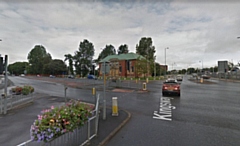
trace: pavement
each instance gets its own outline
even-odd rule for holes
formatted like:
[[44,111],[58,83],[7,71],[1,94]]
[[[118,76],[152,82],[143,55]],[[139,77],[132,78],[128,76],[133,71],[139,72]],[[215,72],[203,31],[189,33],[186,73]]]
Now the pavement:
[[[61,97],[55,97],[38,93],[33,94],[35,98],[34,102],[19,106],[9,111],[8,111],[6,115],[0,114],[0,120],[1,118],[0,127],[1,132],[0,139],[0,144],[5,145],[14,146],[30,139],[29,132],[30,127],[33,123],[40,111],[44,109],[49,108],[53,105],[56,106],[60,106],[64,104],[65,99]],[[127,111],[118,108],[118,116],[112,116],[112,112],[111,107],[108,107],[106,111],[106,118],[104,121],[102,113],[102,107],[100,107],[99,124],[98,135],[92,139],[88,145],[93,146],[97,145],[102,146],[106,145],[111,138],[130,120],[131,114]],[[10,88],[12,87],[7,87]]]

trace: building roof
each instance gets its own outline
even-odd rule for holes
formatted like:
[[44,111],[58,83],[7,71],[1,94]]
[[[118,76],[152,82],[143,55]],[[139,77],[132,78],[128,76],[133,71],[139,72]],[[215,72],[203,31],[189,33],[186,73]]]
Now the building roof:
[[110,55],[101,60],[100,63],[105,62],[106,60],[106,62],[110,60],[111,59],[126,60],[133,60],[138,59],[139,56],[141,60],[142,59],[146,59],[142,56],[134,53],[128,53],[126,54],[114,55]]

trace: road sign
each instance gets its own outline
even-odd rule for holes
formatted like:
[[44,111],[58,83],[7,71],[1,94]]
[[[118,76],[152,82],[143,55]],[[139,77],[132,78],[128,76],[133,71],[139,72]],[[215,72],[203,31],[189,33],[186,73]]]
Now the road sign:
[[102,62],[101,69],[102,74],[108,74],[110,71],[110,66],[108,62],[104,62],[103,64]]
[[221,73],[226,73],[228,70],[228,61],[218,61],[218,72]]

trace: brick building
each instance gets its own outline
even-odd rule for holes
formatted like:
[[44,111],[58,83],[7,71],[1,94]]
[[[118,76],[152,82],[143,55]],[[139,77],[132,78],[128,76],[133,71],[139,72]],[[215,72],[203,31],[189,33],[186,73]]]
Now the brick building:
[[[133,53],[125,53],[127,54],[114,55],[110,55],[105,58],[99,62],[99,75],[102,76],[101,67],[104,62],[108,62],[110,67],[110,71],[108,75],[107,76],[116,78],[121,77],[142,77],[145,75],[137,75],[136,69],[135,68],[135,64],[138,58],[143,59],[144,59],[144,57],[140,55]],[[161,70],[162,69],[166,69],[167,71],[167,66],[163,65],[160,65]],[[147,76],[151,76],[150,72]]]

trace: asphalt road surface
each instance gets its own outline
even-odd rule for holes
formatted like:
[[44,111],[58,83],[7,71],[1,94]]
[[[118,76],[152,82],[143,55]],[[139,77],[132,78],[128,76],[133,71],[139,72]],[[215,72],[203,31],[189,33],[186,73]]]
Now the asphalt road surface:
[[144,145],[153,146],[159,145],[164,146],[222,146],[236,146],[240,145],[240,95],[240,83],[234,83],[215,80],[205,83],[195,83],[188,80],[189,76],[185,76],[181,86],[181,97],[162,97],[161,90],[162,82],[157,82],[148,84],[149,93],[141,94],[132,93],[127,96],[121,96],[119,102],[120,107],[129,111],[132,115],[130,122],[107,144],[110,146],[124,146],[129,145],[146,146]]
[[[148,84],[147,85],[148,92],[139,92],[136,90],[129,87],[136,86],[133,82],[129,83],[125,82],[126,90],[122,90],[116,91],[112,89],[107,90],[106,95],[107,105],[111,107],[111,101],[112,97],[118,97],[118,105],[120,109],[124,109],[130,112],[132,116],[129,122],[111,139],[107,145],[122,146],[130,145],[137,146],[154,146],[158,145],[167,146],[193,146],[236,146],[240,145],[240,99],[240,83],[227,82],[215,80],[204,83],[196,83],[188,80],[189,76],[184,76],[184,79],[181,85],[181,97],[167,96],[169,97],[162,97],[161,89],[162,81],[153,81]],[[24,77],[10,77],[11,80],[17,85],[29,84],[35,87],[37,93],[42,93],[54,96],[64,96],[64,87],[61,82],[52,83],[50,79],[47,81],[41,81],[33,79],[28,79]],[[78,98],[85,101],[92,102],[95,100],[91,96],[91,89],[89,88],[78,89],[69,87],[67,90],[67,96],[73,98]],[[96,92],[99,93],[102,101],[103,99],[103,91],[100,90]],[[76,79],[71,82],[76,82],[81,85],[82,81]],[[100,89],[102,90],[101,81],[97,81]],[[85,86],[91,81],[85,81]]]

